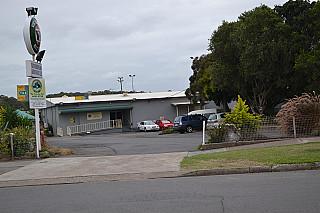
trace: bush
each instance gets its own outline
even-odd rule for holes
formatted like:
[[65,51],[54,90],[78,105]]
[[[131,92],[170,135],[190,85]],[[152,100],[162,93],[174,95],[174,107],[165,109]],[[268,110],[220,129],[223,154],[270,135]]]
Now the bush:
[[169,134],[178,133],[178,132],[173,130],[173,128],[169,128],[165,130],[163,130],[163,131],[158,134],[160,135]]
[[207,135],[211,138],[208,141],[208,143],[212,143],[229,142],[236,142],[240,139],[239,130],[235,125],[225,124],[221,124],[218,126],[216,126],[206,131]]
[[[11,142],[10,133],[14,133],[14,141],[13,145],[14,151],[14,156],[16,157],[20,157],[25,155],[25,153],[30,151],[31,139],[31,138],[35,138],[35,131],[28,127],[24,127],[20,126],[12,129],[8,129],[5,131],[0,131],[0,145],[1,153],[3,154],[10,155],[12,154],[11,147]],[[34,144],[31,145],[34,146]]]
[[261,123],[260,116],[249,113],[249,109],[248,105],[246,105],[244,99],[243,101],[239,94],[238,97],[238,101],[237,105],[233,108],[230,114],[226,114],[226,117],[223,121],[224,124],[233,124],[240,132],[242,138],[244,138],[251,134],[256,132],[260,126],[258,125]]
[[293,134],[293,116],[295,119],[295,123],[297,131],[297,134],[307,135],[311,135],[315,136],[320,135],[320,95],[305,93],[300,96],[296,96],[296,97],[288,100],[286,104],[284,104],[279,112],[276,117],[276,119],[278,122],[282,131],[288,134]]

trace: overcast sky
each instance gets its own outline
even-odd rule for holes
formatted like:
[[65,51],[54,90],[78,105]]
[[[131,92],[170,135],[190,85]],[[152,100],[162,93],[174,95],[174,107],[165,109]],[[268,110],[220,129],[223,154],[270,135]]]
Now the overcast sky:
[[173,90],[183,90],[189,87],[189,78],[192,73],[190,56],[198,56],[207,53],[208,40],[213,32],[224,21],[236,21],[238,16],[242,13],[264,4],[272,8],[276,5],[282,5],[288,1],[282,0],[124,0],[111,1],[107,0],[62,0],[0,0],[1,11],[0,16],[0,95],[16,97],[16,85],[28,84],[25,69],[25,60],[32,59],[27,50],[23,38],[23,29],[27,14],[24,8],[32,6],[40,8],[36,17],[40,27],[42,39],[40,49],[46,49],[46,53],[42,62],[47,94],[63,92],[115,90],[120,90],[120,84],[117,80],[119,76],[124,78],[123,90],[131,91],[131,78],[127,75],[134,74],[134,89],[138,91],[155,92]]

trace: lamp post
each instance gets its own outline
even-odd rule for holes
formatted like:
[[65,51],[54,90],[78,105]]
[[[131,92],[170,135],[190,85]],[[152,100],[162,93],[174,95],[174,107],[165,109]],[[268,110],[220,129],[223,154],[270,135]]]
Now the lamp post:
[[118,82],[120,82],[121,90],[121,94],[122,92],[122,82],[124,81],[123,78],[124,77],[118,77]]
[[134,90],[133,81],[134,76],[135,77],[134,73],[132,76],[131,74],[128,76],[132,78],[132,92],[136,92]]

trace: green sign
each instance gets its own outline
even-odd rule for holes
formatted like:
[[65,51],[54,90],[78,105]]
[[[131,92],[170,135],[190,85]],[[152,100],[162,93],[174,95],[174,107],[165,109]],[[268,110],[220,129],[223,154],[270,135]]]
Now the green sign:
[[26,90],[22,91],[19,91],[19,95],[23,96],[27,96],[28,95],[28,91],[24,91]]
[[28,17],[24,27],[23,33],[24,37],[24,39],[28,52],[32,55],[34,55],[38,53],[40,49],[41,39],[41,35],[40,28],[37,21],[33,16],[32,18]]

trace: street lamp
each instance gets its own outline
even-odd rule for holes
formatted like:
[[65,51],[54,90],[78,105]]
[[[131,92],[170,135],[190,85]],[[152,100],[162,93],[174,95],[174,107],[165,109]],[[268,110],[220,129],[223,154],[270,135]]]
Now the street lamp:
[[135,92],[133,84],[133,78],[135,77],[134,73],[132,76],[131,74],[128,76],[132,78],[132,92]]
[[123,78],[124,77],[118,77],[118,80],[116,81],[120,82],[121,90],[121,94],[122,92],[122,82],[124,81]]

